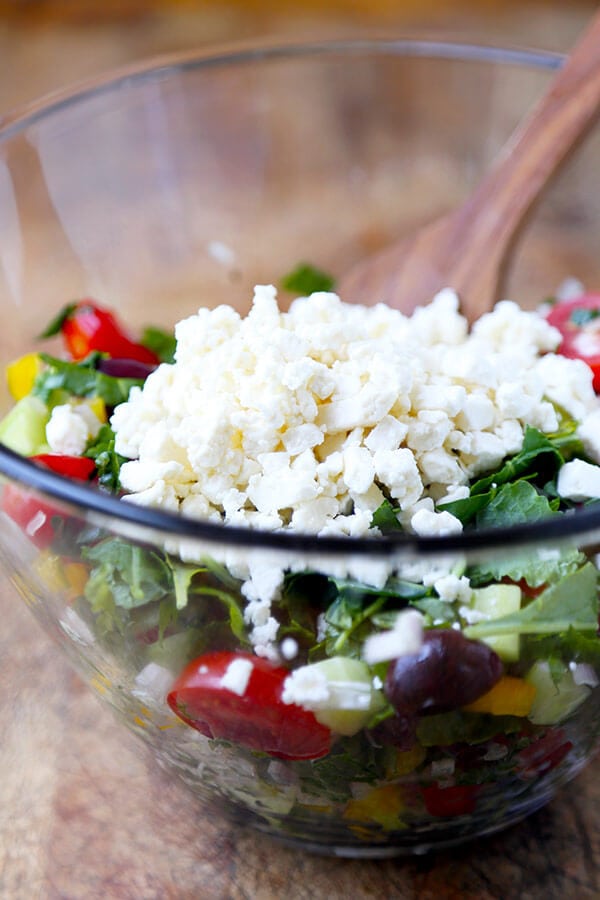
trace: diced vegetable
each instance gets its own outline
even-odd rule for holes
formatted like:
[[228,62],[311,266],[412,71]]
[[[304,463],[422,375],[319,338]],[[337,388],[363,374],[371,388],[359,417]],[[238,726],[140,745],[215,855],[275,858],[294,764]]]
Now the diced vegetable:
[[216,651],[205,654],[190,663],[176,681],[167,698],[169,705],[182,720],[208,737],[237,742],[244,746],[285,759],[316,759],[328,753],[331,743],[331,731],[318,722],[312,713],[294,704],[285,704],[282,699],[283,684],[288,675],[288,670],[264,658],[238,652]]
[[531,722],[540,725],[548,725],[560,723],[570,716],[587,698],[590,693],[590,687],[584,684],[576,684],[571,671],[566,666],[558,679],[553,674],[547,661],[536,661],[526,676],[526,680],[536,690],[535,698],[528,716]]
[[512,676],[503,676],[489,691],[470,704],[464,707],[465,711],[472,712],[487,713],[498,716],[517,716],[524,717],[529,715],[536,695],[536,687],[532,682]]
[[50,414],[46,404],[36,396],[26,395],[10,410],[0,423],[0,442],[16,452],[26,456],[31,456],[37,453],[45,452],[48,448],[45,430]]
[[18,401],[31,392],[35,379],[41,370],[42,364],[40,357],[37,353],[28,353],[8,365],[6,371],[7,381],[10,392],[13,398]]
[[[483,588],[474,589],[471,603],[471,607],[491,619],[497,618],[517,612],[520,608],[521,602],[521,591],[518,585],[504,584],[493,584]],[[518,660],[520,639],[519,633],[498,636],[490,635],[482,638],[498,655],[505,662],[512,662]]]

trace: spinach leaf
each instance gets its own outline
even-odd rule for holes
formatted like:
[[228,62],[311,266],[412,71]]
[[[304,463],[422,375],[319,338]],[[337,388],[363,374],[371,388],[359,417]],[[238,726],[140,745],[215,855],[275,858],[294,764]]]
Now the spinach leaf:
[[535,487],[525,480],[520,480],[513,483],[505,484],[476,515],[476,524],[478,528],[509,527],[516,524],[541,520],[553,514],[556,510],[552,503],[537,491]]
[[549,480],[553,477],[564,461],[560,452],[553,442],[544,434],[531,426],[527,426],[525,432],[521,451],[514,456],[508,459],[498,471],[476,481],[471,488],[471,494],[485,494],[494,486],[499,486],[522,478],[526,475],[541,478],[543,482]]

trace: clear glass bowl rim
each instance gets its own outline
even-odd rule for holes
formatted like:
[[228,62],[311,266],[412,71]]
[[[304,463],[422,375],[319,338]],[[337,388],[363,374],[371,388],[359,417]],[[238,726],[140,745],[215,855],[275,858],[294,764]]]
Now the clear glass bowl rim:
[[[281,530],[270,532],[191,519],[161,510],[122,502],[118,497],[89,485],[75,482],[39,466],[0,444],[0,474],[25,486],[55,498],[84,516],[90,512],[99,520],[136,524],[158,539],[165,534],[215,543],[340,555],[388,556],[400,551],[417,555],[437,555],[449,552],[490,549],[540,542],[540,522],[526,523],[508,528],[483,529],[456,535],[422,537],[403,533],[368,538],[320,536]],[[342,55],[362,55],[429,58],[514,65],[526,68],[556,70],[562,65],[565,56],[550,51],[411,37],[387,38],[369,37],[315,42],[243,44],[179,53],[158,57],[117,70],[48,95],[8,114],[0,120],[0,147],[38,121],[48,118],[61,109],[76,106],[98,95],[166,78],[188,70],[233,66],[287,59]],[[590,508],[543,520],[543,541],[569,539],[600,531],[600,509]]]

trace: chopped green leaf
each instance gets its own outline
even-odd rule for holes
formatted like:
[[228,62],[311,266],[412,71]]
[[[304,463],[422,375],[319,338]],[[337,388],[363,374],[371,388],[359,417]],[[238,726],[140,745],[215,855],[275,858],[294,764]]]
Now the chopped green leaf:
[[527,426],[521,451],[507,460],[501,469],[475,482],[471,489],[471,495],[487,493],[493,486],[499,486],[523,477],[534,474],[546,481],[555,473],[564,461],[560,452],[550,439],[537,429]]
[[82,557],[95,564],[86,583],[85,594],[92,604],[106,595],[107,589],[115,605],[124,609],[132,609],[163,598],[173,592],[173,583],[170,570],[164,559],[154,551],[118,538],[108,538],[94,546],[82,548]]
[[476,525],[480,528],[509,527],[521,523],[538,521],[552,515],[554,511],[547,498],[539,493],[528,481],[520,480],[513,483],[504,484],[485,506],[476,514]]
[[140,343],[155,354],[161,362],[169,363],[173,363],[176,346],[176,339],[174,334],[154,326],[149,326],[144,329],[141,338]]
[[63,307],[60,311],[50,322],[45,329],[39,336],[40,339],[45,339],[55,336],[60,333],[66,320],[70,318],[77,306],[77,303],[70,303]]
[[94,460],[97,470],[98,484],[112,493],[117,492],[120,483],[119,476],[121,466],[127,458],[115,452],[115,435],[110,425],[105,423],[100,429],[97,435],[89,443],[83,455]]
[[385,499],[381,504],[373,513],[371,521],[371,528],[378,528],[384,534],[395,531],[401,531],[402,527],[397,517],[397,512],[392,505],[389,500]]
[[98,371],[95,367],[101,355],[94,352],[80,362],[68,362],[43,353],[39,355],[48,367],[36,379],[32,393],[47,403],[51,400],[54,391],[65,391],[77,397],[101,397],[109,407],[115,406],[128,399],[131,388],[135,385],[141,386],[144,379],[117,378]]
[[281,279],[281,284],[284,289],[302,296],[308,296],[314,292],[325,291],[331,291],[335,285],[335,279],[331,276],[323,271],[307,263],[301,263],[293,270]]

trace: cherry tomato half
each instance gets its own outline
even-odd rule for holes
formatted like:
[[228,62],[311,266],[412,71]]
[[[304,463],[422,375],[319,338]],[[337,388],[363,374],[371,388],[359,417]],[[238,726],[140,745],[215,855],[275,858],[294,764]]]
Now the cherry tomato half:
[[600,392],[600,293],[589,293],[578,297],[556,303],[551,309],[547,317],[548,322],[562,333],[562,341],[557,351],[566,357],[582,359],[593,370],[593,385],[596,392]]
[[[331,731],[317,721],[313,713],[297,705],[284,703],[282,699],[283,684],[290,671],[264,658],[241,652],[213,651],[193,660],[179,676],[167,697],[167,702],[179,718],[208,737],[224,739],[284,759],[315,759],[328,754],[331,743]],[[226,673],[231,673],[230,665],[243,660],[250,664],[251,670],[244,666],[247,682],[235,690],[228,683]]]
[[90,300],[83,300],[68,308],[60,322],[60,328],[69,352],[75,360],[84,359],[91,351],[100,351],[106,353],[112,358],[133,360],[155,366],[159,363],[158,357],[149,349],[131,339],[112,313]]
[[[40,500],[22,487],[7,483],[2,490],[1,508],[29,537],[41,550],[51,544],[54,537],[54,529],[51,518],[59,513],[51,506]],[[41,454],[30,458],[35,462],[69,478],[85,481],[91,477],[95,469],[94,460],[84,457],[56,454]]]

